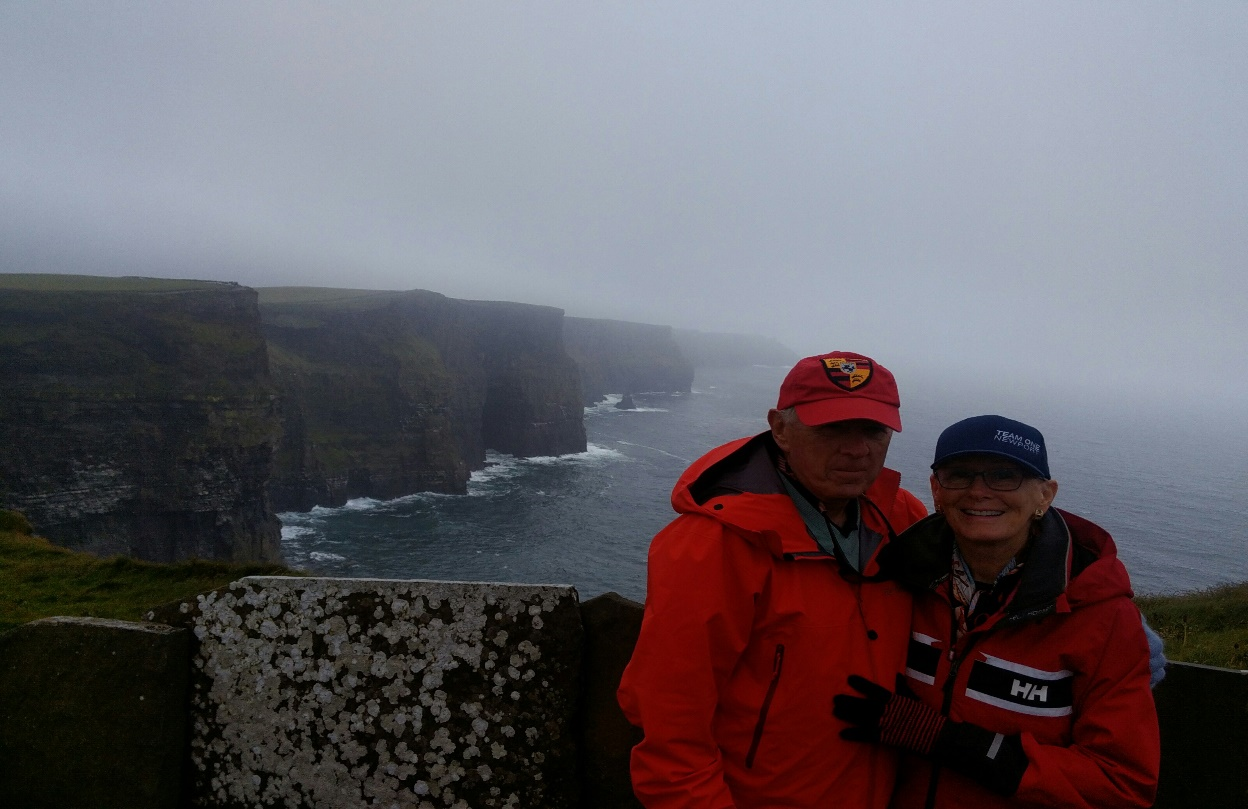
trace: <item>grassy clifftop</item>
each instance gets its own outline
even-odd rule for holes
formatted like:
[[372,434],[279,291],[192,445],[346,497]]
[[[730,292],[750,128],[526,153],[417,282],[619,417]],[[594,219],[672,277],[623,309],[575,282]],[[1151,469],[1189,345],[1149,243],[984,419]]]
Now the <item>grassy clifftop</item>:
[[1248,582],[1179,595],[1136,598],[1137,603],[1151,625],[1165,640],[1166,654],[1170,660],[1205,664],[1238,669],[1248,669]]
[[42,538],[28,534],[20,526],[0,520],[0,632],[26,622],[52,616],[83,616],[138,621],[146,611],[162,604],[185,599],[251,575],[299,575],[293,571],[278,565],[260,564],[237,564],[195,560],[171,564],[148,563],[125,557],[102,559],[56,546]]
[[[211,590],[247,575],[299,575],[278,565],[216,563],[197,560],[172,564],[155,564],[121,557],[105,560],[63,549],[29,533],[24,520],[10,512],[0,512],[0,632],[32,620],[57,615],[82,616],[137,620],[151,608]],[[1189,594],[1136,599],[1152,626],[1164,637],[1169,660],[1241,669],[1248,668],[1248,582]]]
[[210,289],[238,285],[224,282],[138,277],[108,277],[60,274],[0,274],[0,289],[47,292],[173,292]]

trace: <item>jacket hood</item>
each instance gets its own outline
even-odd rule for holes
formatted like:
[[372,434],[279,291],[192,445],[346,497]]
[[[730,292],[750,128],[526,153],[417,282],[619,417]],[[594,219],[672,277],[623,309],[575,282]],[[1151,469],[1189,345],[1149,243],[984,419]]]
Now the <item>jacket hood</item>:
[[[697,514],[711,518],[729,527],[749,541],[777,556],[826,555],[806,529],[805,524],[785,489],[776,466],[779,450],[768,431],[752,437],[739,439],[712,450],[693,463],[679,479],[672,493],[671,504],[679,514]],[[892,531],[887,518],[900,487],[900,474],[886,467],[861,499],[864,525],[885,537],[885,546]],[[873,559],[863,574],[872,575],[878,569]]]
[[[1029,620],[1056,612],[1065,612],[1120,596],[1132,597],[1129,575],[1117,556],[1115,543],[1109,533],[1096,524],[1063,510],[1050,508],[1041,521],[1038,532],[1031,542],[1016,590],[1005,607],[1005,620],[1012,622]],[[916,523],[897,537],[887,548],[880,561],[885,571],[916,592],[935,588],[949,577],[954,537],[943,515],[937,512]]]

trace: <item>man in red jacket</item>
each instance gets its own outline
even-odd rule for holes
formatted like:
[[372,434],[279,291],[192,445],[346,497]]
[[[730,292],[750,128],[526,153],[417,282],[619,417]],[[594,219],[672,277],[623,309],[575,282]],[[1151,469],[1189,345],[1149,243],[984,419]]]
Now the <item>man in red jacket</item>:
[[649,554],[647,598],[641,634],[617,694],[626,717],[644,730],[644,739],[632,750],[631,769],[635,794],[649,809],[752,809],[756,807],[886,807],[894,782],[894,757],[886,748],[843,741],[838,733],[845,725],[832,716],[833,696],[846,690],[848,675],[868,673],[874,681],[890,683],[904,668],[912,599],[893,582],[881,580],[878,555],[894,535],[927,513],[916,497],[899,487],[899,474],[883,467],[892,432],[901,430],[898,390],[892,373],[869,358],[845,351],[801,359],[782,383],[776,408],[768,412],[769,431],[713,449],[684,472],[671,497],[679,516],[654,538]]

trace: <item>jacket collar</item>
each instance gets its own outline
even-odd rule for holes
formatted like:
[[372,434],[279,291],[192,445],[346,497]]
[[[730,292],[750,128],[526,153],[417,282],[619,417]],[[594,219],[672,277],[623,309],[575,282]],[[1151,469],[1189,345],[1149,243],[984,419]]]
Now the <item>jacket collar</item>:
[[[1001,619],[1010,623],[1031,620],[1056,612],[1068,612],[1070,607],[1066,594],[1070,583],[1073,541],[1062,511],[1050,508],[1040,522],[1037,532],[1029,544],[1019,583],[1004,607]],[[935,513],[921,520],[902,533],[888,548],[880,562],[885,571],[915,593],[927,590],[944,591],[938,586],[948,579],[954,539],[943,514]]]
[[[777,448],[770,430],[751,437],[740,439],[712,450],[688,468],[673,491],[672,503],[677,513],[700,513],[726,524],[778,557],[829,557],[809,534],[802,518],[781,481],[776,465]],[[887,519],[900,487],[900,474],[886,467],[859,501],[864,528],[882,535],[881,549],[887,545],[894,533]],[[879,572],[879,550],[864,568],[863,575],[872,576]]]

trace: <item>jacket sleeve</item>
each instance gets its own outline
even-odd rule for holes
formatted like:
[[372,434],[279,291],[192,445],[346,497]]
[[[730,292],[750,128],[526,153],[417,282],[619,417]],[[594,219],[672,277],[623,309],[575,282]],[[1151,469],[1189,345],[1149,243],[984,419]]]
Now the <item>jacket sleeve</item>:
[[890,522],[894,531],[900,533],[919,520],[927,516],[927,509],[923,502],[910,492],[905,489],[898,489],[894,504],[893,512],[890,516]]
[[1070,746],[1041,745],[1030,733],[1022,734],[1023,747],[1030,761],[1014,798],[1020,806],[1107,807],[1151,807],[1154,801],[1160,765],[1160,743],[1157,716],[1150,687],[1149,650],[1137,608],[1125,597],[1114,602],[1097,669],[1088,674],[1088,683],[1076,693],[1076,714]]
[[730,809],[736,805],[724,780],[722,756],[712,732],[719,695],[748,642],[753,620],[753,596],[761,568],[752,557],[765,552],[731,535],[716,521],[699,515],[683,515],[656,536],[649,553],[647,597],[640,635],[617,694],[627,720],[643,729],[644,738],[631,752],[631,775],[636,796],[647,809]]

